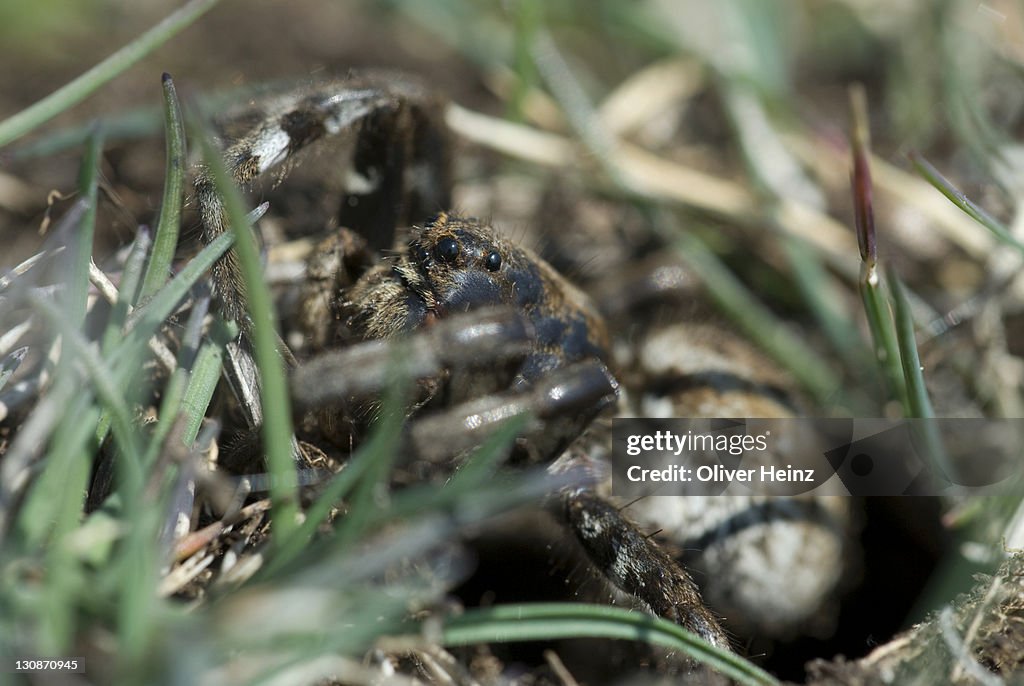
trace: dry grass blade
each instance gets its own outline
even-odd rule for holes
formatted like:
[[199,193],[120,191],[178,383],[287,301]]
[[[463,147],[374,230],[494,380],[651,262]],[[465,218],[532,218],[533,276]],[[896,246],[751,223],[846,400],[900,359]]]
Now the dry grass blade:
[[33,318],[30,316],[23,321],[13,326],[0,337],[0,356],[9,353],[16,343],[32,328]]
[[862,86],[856,85],[850,88],[853,150],[853,164],[852,179],[854,199],[856,230],[861,259],[865,270],[865,281],[871,283],[877,281],[876,271],[877,265],[877,248],[872,197],[872,183],[870,167],[868,162],[870,147],[870,131],[868,123],[866,95]]
[[[0,277],[0,292],[10,287],[17,277],[22,276],[38,263],[45,258],[51,257],[63,251],[64,247],[60,246],[52,250],[47,251],[45,250],[35,254],[28,258]],[[62,221],[68,220],[73,221],[78,221],[76,217],[82,211],[84,211],[84,205],[80,202],[76,207],[80,208],[75,211],[70,210]]]
[[43,194],[33,187],[11,174],[0,172],[0,207],[15,212],[29,212],[36,209],[37,201]]
[[18,349],[5,356],[0,363],[0,390],[2,390],[9,379],[17,369],[30,349],[26,346]]
[[[620,142],[610,154],[610,159],[626,180],[631,190],[649,199],[677,204],[709,212],[744,225],[750,225],[764,220],[762,209],[754,194],[743,186],[666,159],[635,145]],[[589,156],[567,137],[475,112],[453,104],[446,111],[447,124],[463,138],[516,158],[545,166],[568,169],[594,169]],[[814,246],[824,254],[835,269],[854,278],[848,258],[854,243],[849,231],[834,219],[806,205],[785,199],[773,213],[780,226]]]
[[617,86],[601,103],[598,112],[603,127],[612,135],[625,136],[639,130],[657,118],[662,116],[698,92],[704,84],[704,71],[695,60],[673,56],[653,63],[637,71]]

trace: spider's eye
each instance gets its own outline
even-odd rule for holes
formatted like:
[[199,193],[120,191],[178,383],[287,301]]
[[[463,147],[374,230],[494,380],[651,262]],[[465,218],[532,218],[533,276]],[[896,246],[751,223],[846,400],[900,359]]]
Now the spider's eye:
[[415,252],[417,260],[421,262],[426,262],[429,256],[429,251],[425,248],[421,246],[416,248]]
[[496,251],[492,251],[487,256],[485,260],[485,265],[488,270],[492,272],[498,271],[501,267],[502,261],[501,255]]
[[435,248],[435,255],[442,261],[452,263],[458,257],[460,249],[457,241],[452,238],[445,238],[438,242]]

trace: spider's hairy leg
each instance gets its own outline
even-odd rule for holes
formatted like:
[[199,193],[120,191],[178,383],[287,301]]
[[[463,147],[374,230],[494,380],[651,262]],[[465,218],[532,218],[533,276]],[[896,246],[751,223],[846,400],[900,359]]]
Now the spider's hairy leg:
[[[264,120],[247,134],[226,149],[224,156],[227,169],[234,182],[244,187],[300,150],[326,134],[339,133],[387,101],[386,94],[371,89],[349,93],[350,97],[340,100],[330,96],[298,98],[286,96],[270,104]],[[245,289],[237,256],[232,249],[214,266],[212,273],[225,316],[243,325],[247,322]],[[203,166],[196,175],[193,186],[202,224],[202,240],[208,243],[229,229],[224,203],[209,171]],[[295,112],[304,112],[301,118]]]
[[615,586],[647,604],[653,613],[675,622],[717,647],[731,650],[728,638],[715,617],[706,607],[692,578],[650,538],[644,535],[616,508],[591,491],[584,489],[568,489],[562,495],[562,516],[592,561]]
[[[412,78],[387,72],[369,72],[319,84],[307,85],[288,93],[269,96],[258,104],[257,124],[231,143],[224,152],[224,161],[233,181],[244,188],[323,138],[353,136],[355,144],[352,159],[339,161],[340,166],[349,170],[350,194],[342,204],[341,219],[375,247],[390,246],[396,226],[423,212],[447,206],[450,201],[450,174],[445,132],[441,117],[443,102]],[[213,275],[225,316],[247,327],[246,297],[235,252],[231,251],[214,266]],[[200,166],[192,184],[202,223],[202,239],[207,243],[228,230],[224,205],[208,170]],[[221,122],[221,129],[229,128],[230,122]],[[245,113],[247,120],[254,117],[252,111]],[[409,169],[421,170],[414,175]]]
[[399,72],[376,71],[360,73],[361,79],[383,84],[394,100],[390,106],[378,108],[362,121],[348,173],[348,193],[340,202],[339,224],[351,228],[364,237],[370,247],[376,250],[392,248],[396,227],[404,227],[451,207],[453,185],[449,135],[443,117],[445,101],[414,78]]
[[531,420],[521,433],[516,446],[517,458],[528,463],[538,463],[559,452],[579,433],[581,424],[588,423],[594,416],[616,402],[618,385],[605,366],[596,360],[589,360],[556,370],[526,389],[516,389],[468,401],[445,411],[423,417],[412,424],[409,432],[417,458],[436,464],[478,446],[491,434],[511,418],[520,415],[527,415]]
[[297,323],[311,351],[320,352],[346,338],[346,328],[343,322],[339,322],[336,313],[338,293],[350,287],[374,265],[375,258],[364,238],[350,229],[342,228],[331,233],[315,246],[306,264],[306,278],[301,284],[297,307]]
[[518,362],[529,349],[531,333],[523,317],[510,308],[494,307],[452,317],[400,339],[374,339],[315,356],[295,369],[290,387],[297,407],[315,408],[321,404],[371,398],[380,395],[390,381],[396,360],[400,360],[403,372],[412,379],[421,380],[440,374],[451,365],[489,365],[492,369],[500,367],[504,361]]
[[[579,425],[616,402],[617,383],[603,364],[593,359],[558,370],[527,389],[508,390],[517,368],[534,344],[530,322],[512,308],[492,307],[448,318],[398,339],[366,341],[317,356],[296,368],[292,378],[292,392],[298,408],[339,413],[344,406],[372,401],[386,389],[398,358],[410,378],[418,381],[429,400],[436,393],[445,409],[419,413],[406,429],[406,441],[411,454],[425,463],[439,464],[476,447],[510,418],[527,413],[532,419],[517,443],[521,457],[534,463],[558,452],[580,432]],[[436,380],[444,376],[448,383],[437,385]]]

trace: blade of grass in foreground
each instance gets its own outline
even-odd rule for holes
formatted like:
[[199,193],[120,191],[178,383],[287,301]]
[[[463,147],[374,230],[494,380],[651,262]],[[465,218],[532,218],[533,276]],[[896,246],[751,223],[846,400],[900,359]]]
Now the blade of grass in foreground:
[[[77,631],[79,602],[83,597],[84,574],[81,561],[71,550],[70,535],[79,525],[90,475],[91,453],[85,448],[101,413],[91,394],[80,392],[61,408],[66,417],[55,432],[47,455],[44,470],[29,494],[30,500],[20,513],[19,524],[24,530],[35,526],[40,548],[43,552],[45,573],[40,588],[42,608],[33,612],[39,621],[36,642],[43,654],[67,655]],[[69,380],[70,374],[62,378]]]
[[[528,423],[529,416],[522,414],[511,417],[466,458],[464,466],[440,489],[429,484],[405,489],[394,497],[387,515],[392,518],[414,517],[416,513],[427,508],[439,509],[452,506],[463,506],[471,502],[476,495],[483,491],[484,485],[495,482],[494,475],[500,462],[507,458],[513,442]],[[489,504],[497,507],[501,506],[500,499],[491,498]],[[514,506],[511,498],[507,507]],[[551,487],[550,476],[548,482],[548,492]]]
[[234,240],[234,234],[225,233],[212,241],[178,273],[176,277],[162,287],[146,305],[137,309],[129,316],[125,326],[129,334],[119,348],[122,352],[129,349],[133,345],[144,345],[146,340],[159,328],[192,287],[205,273],[230,247]]
[[781,235],[780,244],[786,256],[793,280],[803,299],[807,304],[824,334],[835,349],[839,352],[850,369],[862,369],[870,360],[853,319],[852,314],[843,303],[835,283],[825,268],[819,256],[806,243],[795,237]]
[[400,446],[406,404],[411,388],[411,380],[405,363],[405,350],[399,342],[392,350],[391,378],[382,402],[380,413],[373,429],[373,433],[365,451],[373,458],[367,466],[365,473],[358,481],[352,494],[349,512],[338,528],[336,538],[338,547],[347,546],[361,536],[374,518],[379,506],[380,489],[387,487],[389,475]]
[[186,150],[183,118],[173,81],[169,74],[164,73],[162,79],[164,105],[166,148],[165,179],[160,213],[152,251],[139,298],[146,298],[156,292],[167,280],[177,247],[180,224],[184,170],[186,165]]
[[242,272],[251,321],[255,357],[260,373],[260,397],[263,410],[262,432],[271,480],[271,497],[275,508],[274,521],[274,538],[278,545],[289,539],[297,527],[298,503],[298,479],[292,453],[292,430],[290,400],[282,359],[279,353],[273,306],[269,289],[263,277],[259,254],[251,228],[251,222],[243,206],[241,195],[229,176],[220,154],[199,126],[192,128],[202,150],[202,155],[223,202],[228,222],[235,239],[235,250]]
[[92,252],[95,227],[100,158],[102,154],[103,136],[96,131],[87,144],[85,156],[81,164],[79,176],[79,190],[86,204],[84,212],[70,241],[74,246],[67,254],[66,259],[70,260],[67,299],[65,305],[68,324],[73,327],[80,327],[85,320],[87,296],[89,288],[89,268]]
[[[900,279],[891,270],[887,276],[892,289],[896,334],[899,347],[907,393],[909,416],[926,420],[934,420],[935,416],[925,383],[915,337],[913,318]],[[948,481],[954,474],[935,421],[911,422],[912,433],[919,452],[923,451],[927,463],[931,465],[937,477],[945,477]]]
[[[82,390],[71,346],[65,345],[55,371],[53,384],[21,428],[5,457],[8,462],[25,465],[26,472],[12,474],[16,479],[28,478],[28,457],[45,445],[49,447],[38,477],[28,485],[26,498],[14,523],[28,549],[45,550],[47,572],[41,582],[45,609],[39,613],[37,643],[54,655],[67,648],[74,634],[75,610],[79,565],[67,548],[67,534],[76,527],[81,515],[90,469],[90,458],[85,449],[85,440],[94,429],[100,413],[90,389]],[[84,209],[68,232],[68,248],[64,256],[69,276],[67,291],[57,304],[46,303],[56,313],[53,318],[66,325],[67,330],[76,332],[85,319],[89,267],[95,222],[95,207],[99,160],[102,148],[102,136],[92,135],[80,168],[80,188]],[[4,509],[13,508],[14,502],[4,502]],[[2,525],[0,535],[7,533]]]
[[[411,380],[401,378],[401,363],[392,366],[395,375],[383,400],[380,415],[369,439],[338,474],[332,478],[318,498],[306,512],[304,520],[289,538],[282,540],[266,570],[266,574],[274,574],[285,568],[302,552],[337,502],[352,493],[349,511],[338,528],[336,539],[338,546],[343,548],[363,533],[375,510],[374,502],[378,486],[384,484],[400,445],[404,415],[404,400]],[[399,345],[393,357],[397,363],[402,358]]]
[[118,289],[116,302],[113,306],[103,335],[101,348],[107,357],[120,340],[123,333],[123,327],[142,276],[142,269],[152,243],[147,228],[141,225],[138,230],[126,261],[122,276]]
[[[139,369],[148,353],[147,340],[164,324],[165,319],[206,271],[230,246],[234,238],[234,234],[224,234],[213,241],[185,266],[177,276],[158,291],[149,302],[131,313],[124,325],[125,336],[111,351],[104,350],[106,358],[112,361],[111,367],[118,375],[126,372],[130,375]],[[109,417],[105,415],[101,420],[96,432],[97,445],[104,440],[110,425]]]
[[120,460],[119,482],[133,492],[138,492],[143,481],[139,466],[142,456],[142,450],[138,434],[133,423],[132,413],[125,398],[124,389],[118,387],[118,382],[128,383],[130,376],[124,372],[117,374],[95,350],[78,330],[70,326],[62,316],[60,311],[51,303],[42,298],[33,297],[34,305],[50,323],[62,338],[65,354],[73,357],[84,369],[96,394],[104,406],[104,411],[110,415]]
[[187,418],[183,433],[183,440],[188,447],[196,439],[208,406],[212,398],[221,374],[225,347],[228,342],[237,338],[238,332],[236,327],[225,324],[216,326],[212,335],[212,342],[202,345],[192,365],[189,375],[188,384],[180,408]]
[[[95,430],[102,413],[92,387],[82,388],[73,341],[64,340],[60,359],[56,366],[53,385],[36,406],[4,458],[18,462],[17,453],[32,454],[44,445],[48,447],[39,477],[30,483],[23,506],[17,512],[16,524],[24,544],[35,554],[42,552],[45,572],[40,580],[41,607],[34,609],[34,642],[44,654],[67,654],[76,633],[83,575],[81,562],[70,549],[69,538],[80,522],[90,475],[92,453],[87,447],[87,439]],[[54,334],[78,334],[85,320],[94,229],[99,163],[102,150],[102,136],[93,134],[80,167],[79,184],[84,209],[66,235],[68,247],[64,255],[68,277],[66,293],[56,302],[42,301],[49,308],[50,320],[59,322],[64,328]]]
[[[305,519],[291,538],[284,543],[267,565],[266,574],[274,574],[284,568],[299,555],[315,534],[317,529],[326,519],[331,508],[348,495],[358,483],[366,497],[361,504],[353,497],[349,517],[355,512],[365,520],[351,525],[347,517],[338,534],[339,545],[343,546],[367,528],[367,523],[411,517],[428,510],[438,510],[456,501],[468,490],[474,489],[491,473],[497,462],[507,455],[508,448],[525,423],[525,416],[513,417],[484,442],[467,460],[467,464],[440,492],[435,486],[423,486],[423,490],[431,495],[426,498],[409,498],[407,491],[395,498],[386,511],[374,512],[360,508],[371,508],[375,487],[387,474],[399,444],[401,413],[399,405],[399,412],[393,412],[380,422],[371,438],[338,474],[333,477],[315,503],[307,509]],[[393,389],[384,406],[401,399],[401,389]]]
[[875,358],[882,371],[890,396],[897,400],[904,409],[905,414],[909,414],[909,406],[906,387],[900,364],[899,349],[891,312],[877,270],[864,268],[860,281],[860,291],[867,321],[875,352]]
[[877,245],[872,202],[872,183],[869,164],[870,150],[870,131],[868,121],[866,96],[862,85],[856,84],[850,88],[852,130],[851,131],[853,162],[851,182],[855,213],[855,221],[862,265],[860,274],[859,287],[874,347],[876,360],[885,380],[890,395],[899,401],[904,409],[904,413],[911,417],[905,381],[903,376],[896,333],[888,301],[883,290],[878,270]]
[[214,6],[219,0],[192,0],[145,33],[75,79],[31,106],[0,123],[0,148],[18,138],[89,96],[100,87],[130,67],[197,19]]
[[775,686],[780,682],[748,661],[732,653],[712,646],[672,622],[646,614],[615,607],[572,603],[508,605],[466,610],[463,614],[447,619],[442,629],[442,642],[447,646],[469,645],[481,643],[550,640],[562,638],[598,637],[639,641],[660,645],[680,651],[742,684],[753,686]]
[[151,435],[150,442],[143,465],[147,471],[151,469],[161,451],[166,450],[165,443],[181,412],[185,418],[180,434],[182,445],[187,448],[194,442],[220,376],[223,350],[227,342],[237,337],[237,331],[231,331],[220,322],[215,323],[211,335],[212,341],[200,344],[200,331],[211,299],[207,296],[199,299],[189,316],[182,339],[182,345],[177,360],[177,367],[168,379],[163,389],[157,424]]

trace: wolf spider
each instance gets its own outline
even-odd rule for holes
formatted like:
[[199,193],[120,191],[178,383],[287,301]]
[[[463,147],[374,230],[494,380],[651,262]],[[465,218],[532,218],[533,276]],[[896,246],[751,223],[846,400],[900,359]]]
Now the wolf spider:
[[[399,73],[364,73],[265,99],[262,110],[230,118],[249,125],[224,152],[228,170],[245,187],[276,168],[292,166],[296,154],[325,139],[344,140],[348,184],[338,212],[338,229],[316,247],[308,265],[297,317],[311,351],[334,350],[297,368],[293,391],[328,441],[356,442],[367,407],[357,400],[381,391],[389,356],[380,340],[405,339],[421,382],[416,415],[409,423],[406,450],[437,462],[476,444],[481,424],[527,409],[537,421],[517,443],[514,459],[564,469],[567,464],[589,465],[587,450],[576,441],[610,405],[632,415],[658,404],[667,415],[768,416],[792,413],[784,404],[767,399],[766,365],[741,344],[704,327],[675,324],[642,332],[640,350],[626,362],[613,359],[610,333],[600,308],[545,261],[480,220],[452,213],[449,144],[442,118],[444,103],[420,83]],[[730,649],[730,640],[686,569],[591,486],[573,485],[552,495],[553,509],[582,546],[594,567],[621,591],[716,646]],[[746,623],[782,633],[805,621],[818,601],[834,589],[846,505],[836,503],[818,508],[818,520],[809,515],[799,544],[781,528],[798,518],[789,514],[762,531],[750,523],[739,533],[771,559],[774,538],[810,557],[836,558],[811,572],[824,580],[805,590],[808,599],[780,619],[778,607],[770,607]],[[720,508],[708,499],[690,499],[671,516],[690,527],[675,544],[704,537],[708,550],[717,550],[713,533],[736,524],[743,512],[764,503],[733,501]],[[744,613],[751,593],[780,595],[790,582],[784,569],[772,575],[752,568],[741,554],[713,553],[738,569],[724,584],[761,582],[756,591],[716,590],[713,595],[734,613]],[[225,315],[246,327],[245,293],[231,253],[214,268],[214,279]],[[224,208],[209,174],[199,171],[194,188],[207,241],[227,230]],[[639,314],[631,303],[609,311],[632,329]],[[617,378],[642,381],[628,390],[634,405],[626,407]],[[665,506],[632,509],[653,525]],[[703,568],[713,586],[719,573],[711,562]],[[651,379],[660,375],[669,381],[653,393]],[[737,382],[725,389],[712,387],[725,376]],[[642,275],[634,284],[642,297],[646,282]],[[378,253],[389,248],[394,252],[381,260]],[[825,553],[805,553],[817,545]]]

